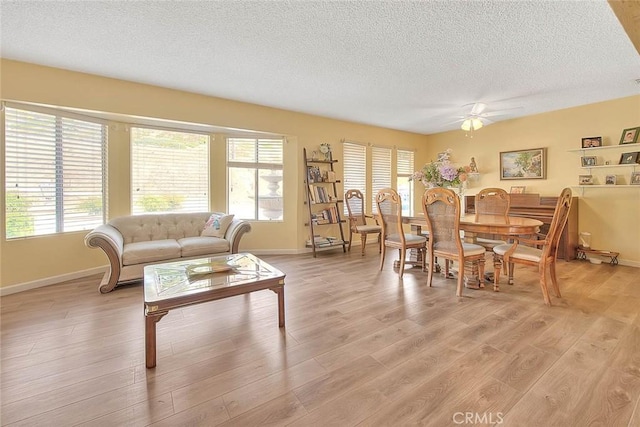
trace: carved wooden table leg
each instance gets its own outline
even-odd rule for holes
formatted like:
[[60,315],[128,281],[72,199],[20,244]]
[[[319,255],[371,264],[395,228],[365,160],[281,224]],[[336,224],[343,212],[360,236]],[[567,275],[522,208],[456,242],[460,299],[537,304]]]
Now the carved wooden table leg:
[[502,262],[501,261],[499,257],[498,257],[495,253],[493,257],[494,271],[494,291],[497,292],[499,291],[499,277],[501,273]]
[[474,263],[468,262],[464,262],[464,268],[461,268],[462,271],[459,271],[459,274],[464,274],[464,283],[466,288],[475,289],[479,289],[484,287],[482,283],[479,279],[479,275],[477,265]]
[[148,368],[152,368],[156,366],[156,323],[169,312],[167,311],[162,311],[150,312],[146,308],[145,319],[145,344],[146,366]]

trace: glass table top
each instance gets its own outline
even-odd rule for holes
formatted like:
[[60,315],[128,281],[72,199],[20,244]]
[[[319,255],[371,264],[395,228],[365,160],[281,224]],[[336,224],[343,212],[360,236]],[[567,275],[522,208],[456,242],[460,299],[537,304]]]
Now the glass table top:
[[145,303],[201,292],[230,287],[272,279],[284,278],[285,274],[249,253],[241,253],[221,256],[200,258],[146,266],[144,270],[144,283]]

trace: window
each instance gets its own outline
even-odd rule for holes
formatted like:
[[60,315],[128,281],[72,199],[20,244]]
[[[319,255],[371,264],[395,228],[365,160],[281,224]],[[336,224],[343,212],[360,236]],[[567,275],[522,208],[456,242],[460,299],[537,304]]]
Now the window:
[[413,216],[413,206],[414,182],[410,180],[410,178],[414,171],[414,152],[405,150],[397,149],[397,189],[402,201],[402,214],[404,215]]
[[283,192],[281,184],[283,180],[283,139],[279,138],[265,139],[243,138],[227,138],[228,200],[229,212],[242,219],[256,220],[283,220]]
[[131,176],[132,211],[133,215],[155,212],[205,212],[209,210],[209,135],[136,127],[132,127],[131,132],[132,171]]
[[[344,183],[344,190],[357,189],[361,191],[363,195],[363,200],[367,201],[366,194],[366,147],[363,145],[345,142],[343,145],[343,151],[344,163],[343,167]],[[348,214],[345,202],[344,207],[344,211],[345,215]]]
[[69,115],[61,115],[57,112],[44,112],[5,107],[5,134],[6,238],[9,239],[91,229],[104,223],[106,203],[106,152],[107,128],[104,124],[73,118]]
[[375,200],[378,192],[382,189],[392,187],[391,178],[391,169],[392,171],[391,156],[392,151],[390,148],[376,147],[372,147],[372,211],[377,213],[377,206]]

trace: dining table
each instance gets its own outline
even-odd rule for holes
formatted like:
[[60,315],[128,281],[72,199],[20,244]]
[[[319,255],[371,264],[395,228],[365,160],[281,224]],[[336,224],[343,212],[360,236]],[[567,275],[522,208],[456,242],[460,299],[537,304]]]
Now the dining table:
[[[482,215],[469,214],[461,215],[459,228],[464,232],[464,241],[468,243],[474,243],[479,233],[483,235],[488,234],[496,236],[501,239],[512,240],[517,240],[517,236],[531,236],[537,234],[543,224],[541,220],[523,217],[480,214]],[[465,276],[465,286],[469,288],[484,288],[483,279],[478,277],[477,266],[474,265],[467,269],[463,268]],[[426,220],[423,214],[419,214],[412,216],[403,216],[403,223],[411,225],[412,230],[418,234],[422,234],[422,228],[427,226]],[[498,285],[494,283],[494,291],[499,291]],[[499,261],[494,257],[494,264]]]

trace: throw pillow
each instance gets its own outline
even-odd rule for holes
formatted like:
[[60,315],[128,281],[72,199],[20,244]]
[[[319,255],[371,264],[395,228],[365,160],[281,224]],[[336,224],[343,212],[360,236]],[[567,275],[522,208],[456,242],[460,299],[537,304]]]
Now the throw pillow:
[[224,238],[226,232],[234,217],[232,213],[230,215],[214,213],[210,217],[207,221],[203,230],[200,236],[215,237]]

